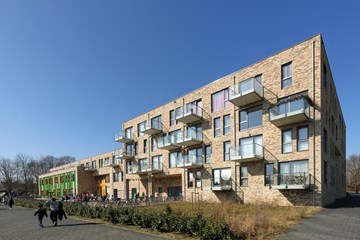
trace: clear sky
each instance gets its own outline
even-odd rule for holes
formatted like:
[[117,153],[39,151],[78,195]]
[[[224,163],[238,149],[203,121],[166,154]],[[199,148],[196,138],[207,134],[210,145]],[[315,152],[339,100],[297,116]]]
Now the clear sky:
[[357,104],[360,91],[360,1],[315,1],[311,0],[299,1],[241,1],[183,0],[179,1],[159,0],[100,0],[96,1],[84,0],[41,1],[35,0],[0,0],[0,157],[14,158],[18,153],[25,153],[35,158],[49,154],[55,156],[70,155],[80,159],[116,149],[121,145],[114,142],[114,133],[120,131],[121,123],[164,104],[204,85],[285,49],[317,34],[322,33],[347,127],[347,155],[360,152],[358,140],[360,117],[360,108]]

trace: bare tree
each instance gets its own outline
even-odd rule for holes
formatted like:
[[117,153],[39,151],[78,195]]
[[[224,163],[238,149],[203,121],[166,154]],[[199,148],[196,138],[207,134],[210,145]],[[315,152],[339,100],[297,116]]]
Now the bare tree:
[[23,187],[23,192],[24,190],[25,194],[28,194],[29,190],[28,188],[29,186],[29,177],[30,175],[29,162],[32,160],[31,157],[25,154],[21,153],[19,153],[16,157],[14,163],[16,167],[17,180]]
[[12,192],[14,183],[13,175],[14,171],[14,168],[12,163],[10,159],[2,158],[0,160],[0,182],[1,184],[7,191]]
[[360,155],[350,155],[349,158],[346,163],[346,169],[348,177],[348,179],[350,187],[354,187],[354,191],[355,190],[357,194],[359,190],[358,188],[360,183]]

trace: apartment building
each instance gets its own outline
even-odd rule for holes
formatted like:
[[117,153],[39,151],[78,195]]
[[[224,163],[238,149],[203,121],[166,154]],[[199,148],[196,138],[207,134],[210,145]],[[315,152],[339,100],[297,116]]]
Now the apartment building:
[[[123,123],[121,132],[115,134],[115,141],[120,143],[119,150],[107,154],[110,160],[119,163],[107,168],[93,166],[92,171],[85,170],[92,163],[91,159],[80,160],[78,168],[84,169],[78,172],[77,181],[87,172],[92,180],[87,181],[89,191],[111,195],[121,191],[128,198],[132,198],[137,194],[155,197],[181,197],[187,201],[235,202],[250,203],[266,202],[282,205],[318,205],[325,206],[345,196],[345,188],[346,128],[335,86],[321,35],[318,35],[247,67],[224,77],[159,107]],[[121,174],[122,182],[117,184],[112,183],[114,173]],[[77,194],[82,191],[78,183]]]

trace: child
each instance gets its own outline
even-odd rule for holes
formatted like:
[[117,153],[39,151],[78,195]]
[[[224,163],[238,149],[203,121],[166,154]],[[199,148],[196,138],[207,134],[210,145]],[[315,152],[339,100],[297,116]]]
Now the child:
[[39,227],[43,228],[43,226],[42,221],[44,216],[48,217],[47,213],[45,208],[43,208],[43,204],[39,204],[38,207],[39,208],[35,211],[34,216],[38,215],[36,216],[38,216]]
[[11,197],[8,203],[9,205],[11,211],[13,208],[14,201],[12,197]]
[[64,203],[60,202],[59,203],[58,209],[59,207],[58,215],[58,219],[61,221],[64,215],[65,219],[67,219],[67,216],[63,208],[63,204]]

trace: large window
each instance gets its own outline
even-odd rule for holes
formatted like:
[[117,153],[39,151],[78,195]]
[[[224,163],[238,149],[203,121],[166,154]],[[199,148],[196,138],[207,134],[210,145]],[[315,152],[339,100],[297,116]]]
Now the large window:
[[230,134],[230,115],[225,115],[223,118],[223,131],[224,135]]
[[199,170],[196,171],[195,180],[195,187],[197,188],[201,188],[201,171]]
[[274,164],[272,163],[268,163],[266,164],[265,165],[265,185],[269,185],[270,183],[270,176],[274,174]]
[[176,122],[175,115],[175,111],[173,110],[171,110],[169,116],[170,114],[170,126],[174,126]]
[[151,140],[152,141],[151,150],[152,151],[156,151],[157,149],[157,138],[153,137]]
[[231,148],[230,144],[231,145],[230,141],[227,141],[223,143],[224,147],[223,145],[224,157],[224,161],[229,161],[230,159],[230,146]]
[[242,156],[247,156],[257,154],[261,154],[262,148],[257,147],[263,145],[263,142],[262,135],[258,135],[260,136],[257,136],[245,138],[240,139],[239,143],[241,147],[241,152]]
[[134,145],[133,144],[129,144],[127,145],[126,146],[126,154],[130,155],[134,154]]
[[243,130],[260,126],[262,125],[262,107],[257,107],[255,108],[249,109],[244,111],[240,111],[240,130]]
[[282,89],[288,87],[290,87],[292,84],[292,64],[291,62],[283,65],[282,66],[282,80],[281,85]]
[[113,182],[119,182],[119,174],[120,173],[117,172],[113,173]]
[[169,167],[171,168],[175,168],[177,165],[177,159],[182,156],[182,155],[181,151],[177,151],[179,152],[171,152],[169,155]]
[[146,121],[139,123],[138,126],[138,130],[137,128],[138,132],[138,136],[142,136],[145,134],[141,131],[144,131],[146,127]]
[[303,151],[308,150],[309,146],[308,140],[309,138],[308,132],[308,128],[307,126],[305,127],[300,127],[298,128],[297,137],[297,151]]
[[308,173],[308,160],[303,160],[299,161],[295,161],[279,163],[279,171],[280,175],[284,180],[289,179],[291,179],[296,176],[306,176]]
[[205,147],[205,163],[207,164],[211,163],[211,147],[212,146],[208,145],[206,146]]
[[189,170],[188,175],[188,188],[193,188],[193,172],[190,172]]
[[160,115],[151,119],[151,127],[158,129],[162,129],[162,116]]
[[215,112],[221,110],[230,106],[229,99],[229,91],[228,89],[224,89],[224,90],[217,92],[213,94],[212,95],[212,102],[211,109],[212,107],[212,112]]
[[248,186],[248,167],[246,166],[241,166],[240,169],[240,186]]
[[214,169],[213,172],[213,186],[215,187],[229,185],[231,186],[231,181],[230,183],[231,175],[231,168],[224,168],[222,169]]
[[132,173],[133,171],[134,162],[132,161],[126,161],[126,173]]
[[214,119],[214,137],[220,136],[221,134],[220,119],[219,117],[215,118]]
[[290,129],[286,130],[283,130],[282,133],[282,153],[287,153],[292,152],[292,130]]
[[139,159],[138,167],[138,171],[140,172],[143,172],[147,170],[148,166],[148,159],[146,158],[142,158],[144,159]]
[[162,170],[162,164],[163,160],[162,159],[162,155],[157,155],[159,156],[153,156],[152,159],[152,169],[155,170]]
[[189,159],[192,163],[197,163],[201,164],[202,162],[202,149],[201,147],[199,148],[191,149],[188,151],[188,155]]

